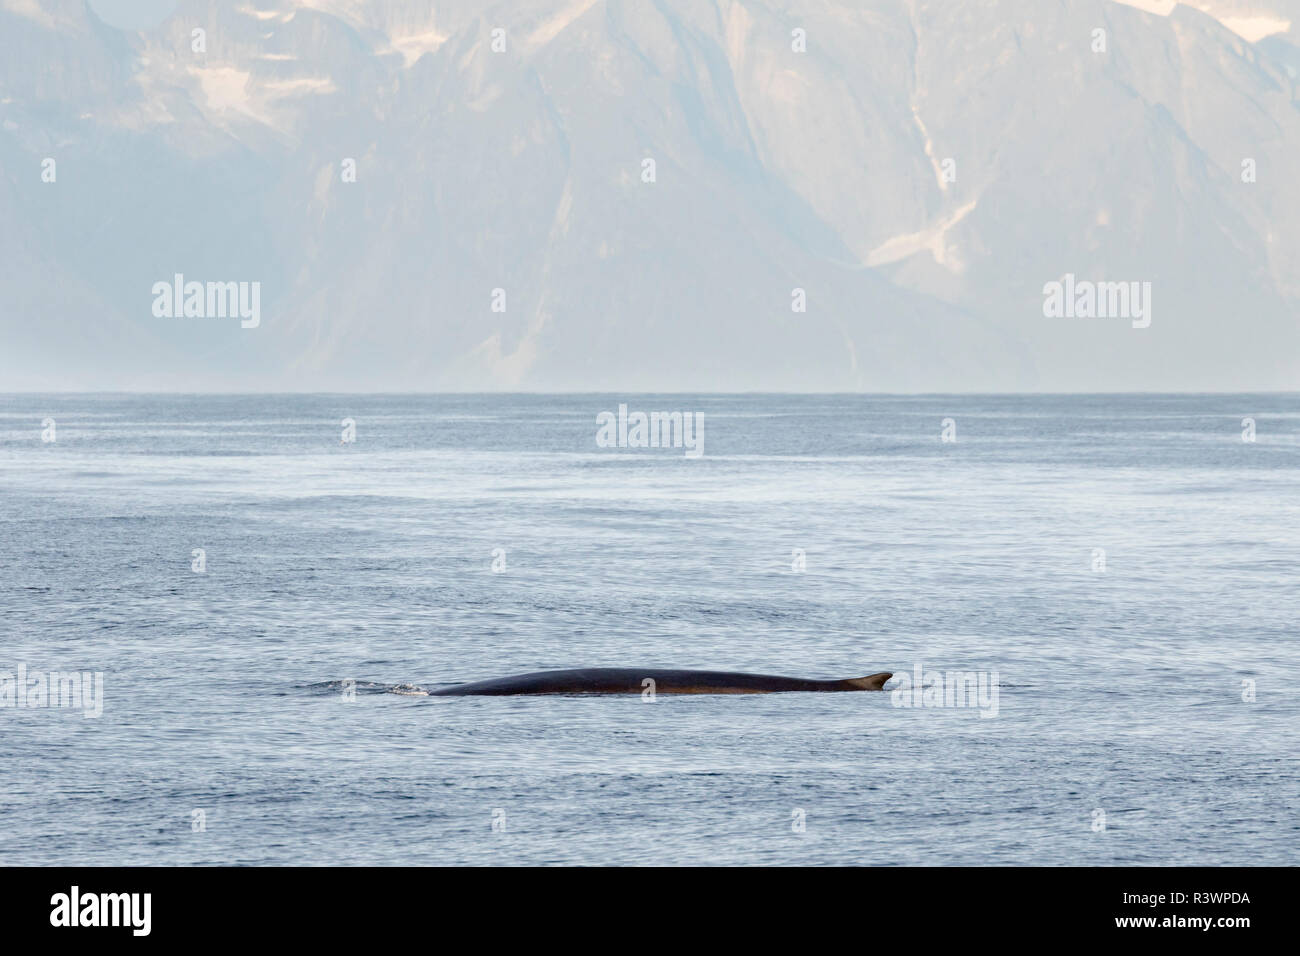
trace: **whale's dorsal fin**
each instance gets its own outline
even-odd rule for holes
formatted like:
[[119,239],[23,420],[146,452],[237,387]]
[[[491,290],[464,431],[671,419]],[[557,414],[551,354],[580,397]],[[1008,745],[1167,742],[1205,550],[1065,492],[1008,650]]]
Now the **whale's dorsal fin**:
[[866,677],[845,679],[843,683],[850,685],[853,690],[882,690],[884,685],[892,676],[892,672],[880,672]]

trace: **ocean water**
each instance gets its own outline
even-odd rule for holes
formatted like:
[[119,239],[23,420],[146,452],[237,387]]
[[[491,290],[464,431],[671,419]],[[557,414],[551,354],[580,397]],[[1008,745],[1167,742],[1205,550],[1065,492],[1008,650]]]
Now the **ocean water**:
[[[68,396],[0,395],[0,672],[102,671],[102,715],[46,706],[0,706],[0,809],[7,864],[1300,864],[1300,406],[1295,395],[1135,396]],[[881,671],[997,674],[996,706],[906,706],[898,693],[438,699],[421,688],[547,668],[644,664],[839,678]],[[597,448],[596,415],[628,407],[703,414],[703,451]],[[356,442],[341,443],[342,419],[356,420]],[[941,441],[942,419],[953,419],[957,441]],[[1255,419],[1256,441],[1242,441],[1244,417]]]

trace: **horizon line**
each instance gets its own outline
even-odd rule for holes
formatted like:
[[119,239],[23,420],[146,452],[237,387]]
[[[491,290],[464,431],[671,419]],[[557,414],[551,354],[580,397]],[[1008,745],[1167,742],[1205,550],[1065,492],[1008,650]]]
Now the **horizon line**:
[[1300,387],[1293,389],[1236,390],[1046,391],[919,391],[911,392],[752,390],[729,391],[713,390],[654,390],[634,389],[619,391],[606,389],[576,390],[461,391],[449,390],[424,391],[308,390],[228,390],[216,391],[194,390],[26,390],[0,391],[0,397],[35,396],[185,396],[202,397],[347,395],[409,397],[458,396],[490,397],[523,396],[560,396],[675,395],[720,396],[864,397],[988,396],[992,397],[1127,396],[1300,395]]

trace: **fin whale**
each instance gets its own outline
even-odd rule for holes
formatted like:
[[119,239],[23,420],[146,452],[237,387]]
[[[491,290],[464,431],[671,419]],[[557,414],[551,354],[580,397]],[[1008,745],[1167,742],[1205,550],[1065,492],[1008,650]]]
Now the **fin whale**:
[[892,672],[881,672],[864,677],[835,680],[814,680],[780,676],[718,671],[647,668],[590,668],[541,671],[449,686],[430,691],[429,696],[573,694],[639,694],[652,687],[655,694],[724,694],[792,692],[880,691]]

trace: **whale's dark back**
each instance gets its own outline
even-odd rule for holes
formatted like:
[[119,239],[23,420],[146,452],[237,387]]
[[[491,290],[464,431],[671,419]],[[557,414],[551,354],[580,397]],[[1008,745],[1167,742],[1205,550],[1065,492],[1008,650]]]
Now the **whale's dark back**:
[[716,671],[647,668],[589,668],[535,672],[451,686],[430,692],[432,696],[467,695],[600,694],[640,693],[652,687],[655,694],[696,694],[763,693],[794,691],[839,691],[880,690],[892,674],[884,672],[865,677],[841,680],[812,680],[779,676]]

